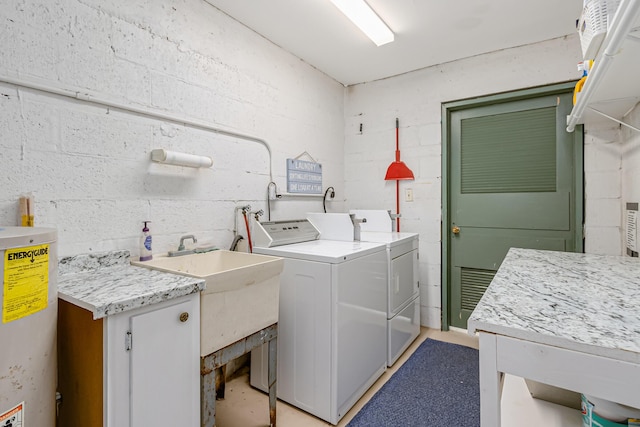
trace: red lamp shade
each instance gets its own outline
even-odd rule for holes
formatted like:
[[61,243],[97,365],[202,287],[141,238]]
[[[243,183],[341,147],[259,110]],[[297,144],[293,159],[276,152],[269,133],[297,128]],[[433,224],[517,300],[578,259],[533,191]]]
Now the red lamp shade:
[[385,180],[415,180],[413,173],[404,162],[400,161],[400,152],[396,150],[396,161],[392,162],[388,168],[386,173]]

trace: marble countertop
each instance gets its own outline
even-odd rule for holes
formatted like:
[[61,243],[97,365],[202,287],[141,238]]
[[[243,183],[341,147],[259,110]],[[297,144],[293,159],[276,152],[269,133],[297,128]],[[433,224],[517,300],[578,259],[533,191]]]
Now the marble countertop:
[[480,331],[490,332],[622,360],[640,363],[640,259],[634,258],[511,248],[487,290],[468,320],[468,330],[470,334]]
[[111,315],[202,291],[206,280],[168,273],[130,265],[129,251],[114,251],[105,253],[85,254],[60,259],[58,265],[58,294],[59,298],[92,312],[94,320]]

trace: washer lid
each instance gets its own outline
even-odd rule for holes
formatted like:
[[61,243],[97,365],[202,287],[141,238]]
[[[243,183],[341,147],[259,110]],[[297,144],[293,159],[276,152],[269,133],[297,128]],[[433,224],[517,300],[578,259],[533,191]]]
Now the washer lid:
[[253,247],[254,253],[278,256],[286,258],[291,258],[335,264],[344,262],[359,258],[377,252],[386,250],[386,245],[382,243],[355,241],[350,242],[342,241],[319,240],[267,248],[263,247]]

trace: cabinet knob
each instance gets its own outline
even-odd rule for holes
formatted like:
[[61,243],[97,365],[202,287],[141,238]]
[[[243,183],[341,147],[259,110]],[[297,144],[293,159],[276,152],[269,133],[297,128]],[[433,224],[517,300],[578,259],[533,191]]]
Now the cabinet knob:
[[182,322],[186,322],[188,320],[189,316],[190,315],[186,312],[184,312],[180,314],[179,319]]

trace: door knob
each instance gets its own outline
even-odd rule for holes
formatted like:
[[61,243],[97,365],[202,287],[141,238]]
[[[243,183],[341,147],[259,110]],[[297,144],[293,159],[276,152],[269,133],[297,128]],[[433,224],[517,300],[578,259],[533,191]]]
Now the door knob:
[[456,226],[453,226],[452,229],[453,234],[459,234],[460,230],[460,227]]

